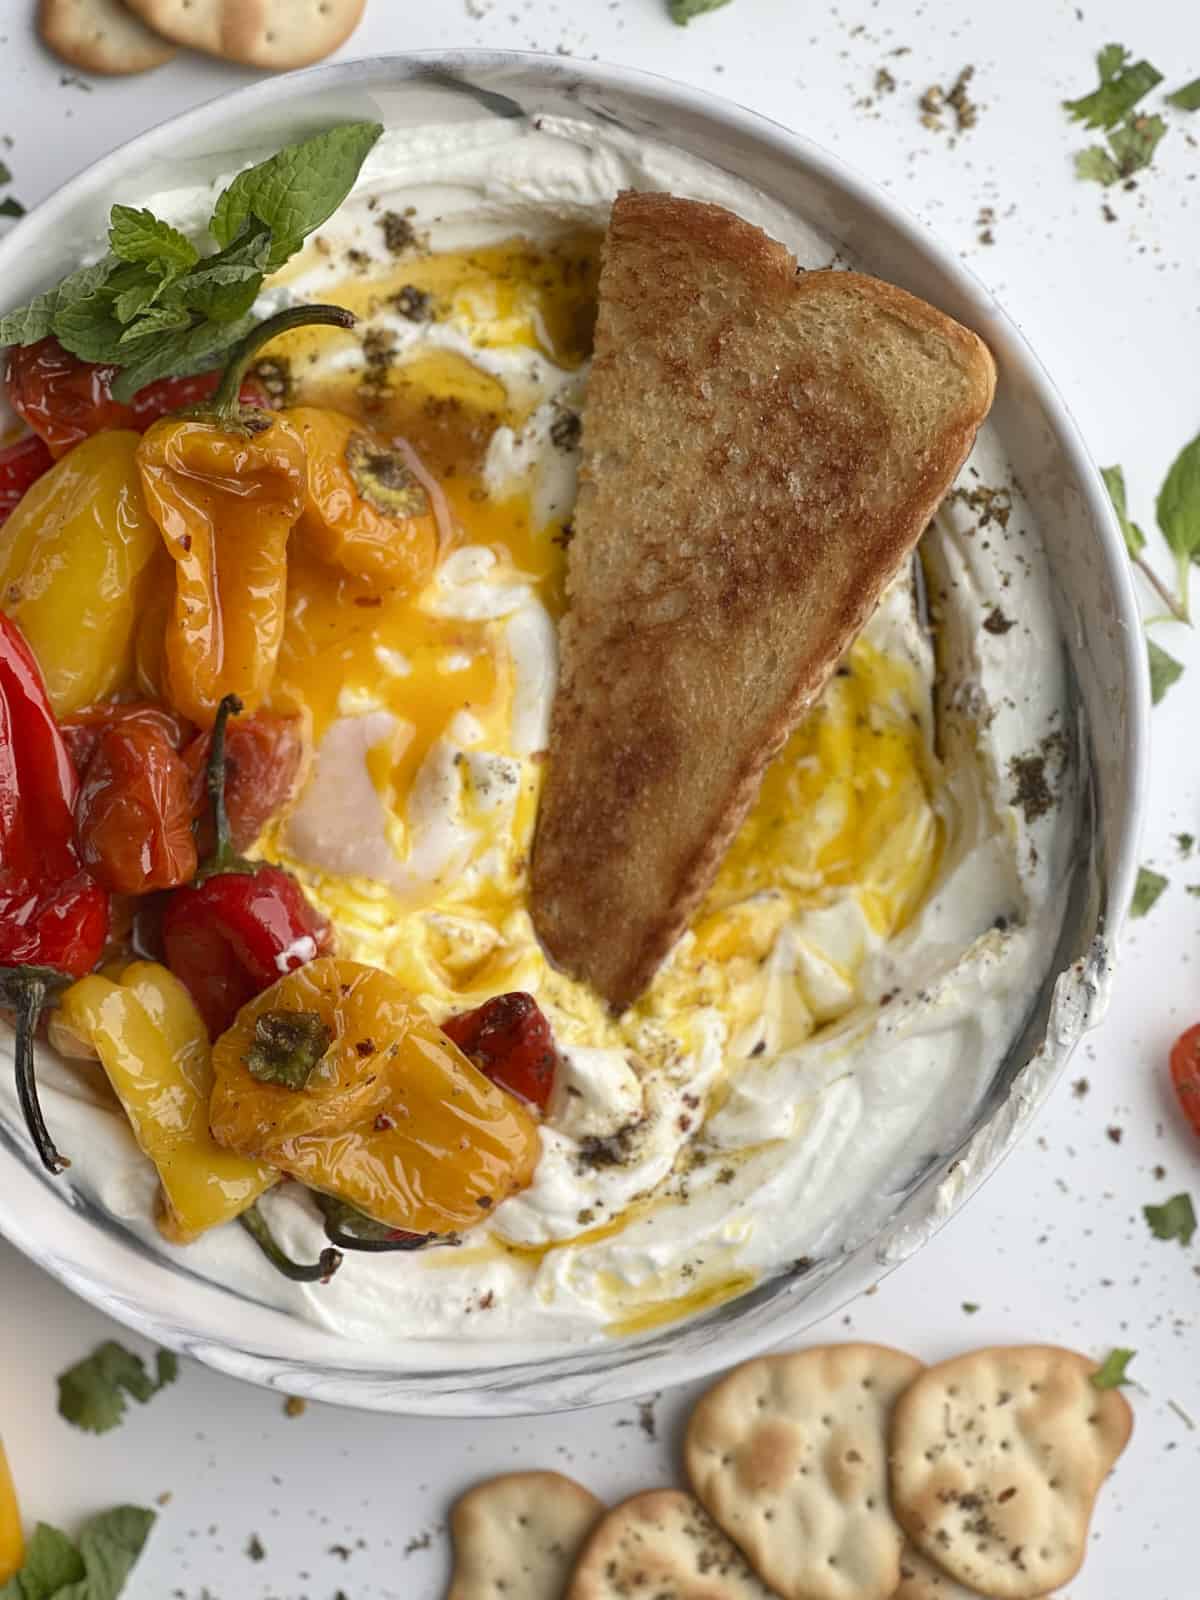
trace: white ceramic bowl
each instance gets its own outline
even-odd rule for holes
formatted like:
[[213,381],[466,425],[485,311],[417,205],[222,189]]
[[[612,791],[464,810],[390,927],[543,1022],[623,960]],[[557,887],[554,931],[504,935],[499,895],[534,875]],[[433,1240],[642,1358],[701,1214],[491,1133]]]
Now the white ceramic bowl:
[[141,1333],[232,1375],[321,1400],[379,1410],[479,1415],[541,1411],[616,1400],[701,1376],[792,1335],[852,1297],[925,1241],[998,1164],[1060,1075],[1079,1023],[1092,1024],[1103,1007],[1104,967],[1131,891],[1147,749],[1148,703],[1144,647],[1121,539],[1100,478],[1059,395],[1022,337],[972,275],[885,195],[807,139],[704,92],[634,71],[529,54],[466,52],[391,57],[342,64],[255,84],[148,132],[79,175],[29,215],[0,245],[4,302],[16,305],[68,271],[103,233],[111,199],[219,174],[334,119],[375,117],[389,126],[558,113],[663,139],[734,173],[803,216],[865,268],[922,296],[981,333],[997,357],[1001,378],[992,420],[1047,539],[1073,675],[1086,772],[1077,824],[1078,855],[1055,972],[1075,965],[1096,983],[1072,988],[1073,1016],[1064,1018],[1050,979],[1032,1003],[1028,1024],[956,1143],[918,1173],[896,1173],[894,1212],[884,1231],[798,1277],[776,1278],[699,1320],[642,1338],[583,1348],[547,1361],[503,1346],[415,1351],[411,1344],[356,1345],[208,1282],[150,1252],[109,1217],[43,1174],[21,1132],[0,1120],[0,1232],[69,1287]]

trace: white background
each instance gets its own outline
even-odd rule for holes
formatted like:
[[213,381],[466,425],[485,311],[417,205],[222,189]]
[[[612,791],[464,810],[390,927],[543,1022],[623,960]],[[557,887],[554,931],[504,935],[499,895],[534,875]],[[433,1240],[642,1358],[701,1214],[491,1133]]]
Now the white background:
[[[1094,51],[1114,39],[1160,66],[1171,87],[1200,74],[1200,21],[1191,0],[1039,0],[805,3],[801,0],[740,0],[682,30],[669,23],[661,0],[410,0],[369,0],[367,18],[343,55],[467,44],[557,50],[655,69],[737,99],[823,142],[885,186],[962,254],[1027,332],[1074,411],[1098,461],[1124,463],[1134,516],[1151,529],[1154,497],[1174,454],[1200,430],[1200,114],[1175,114],[1152,171],[1131,191],[1107,192],[1073,178],[1070,154],[1090,137],[1065,119],[1059,101],[1095,86]],[[1200,1435],[1170,1403],[1200,1423],[1200,1235],[1189,1249],[1151,1238],[1140,1208],[1189,1187],[1200,1201],[1200,1142],[1182,1129],[1163,1085],[1169,1041],[1200,1013],[1196,962],[1200,859],[1181,860],[1172,834],[1200,831],[1199,638],[1172,624],[1156,634],[1190,669],[1154,714],[1155,774],[1143,858],[1171,876],[1169,892],[1127,935],[1110,1017],[1082,1050],[1024,1145],[937,1241],[820,1333],[886,1339],[931,1360],[983,1342],[1061,1341],[1100,1355],[1116,1343],[1136,1347],[1136,1435],[1100,1505],[1085,1571],[1068,1589],[1074,1600],[1193,1600],[1200,1588],[1194,1535],[1200,1490]],[[511,1423],[414,1422],[315,1408],[285,1419],[279,1399],[187,1365],[177,1385],[103,1439],[78,1434],[56,1417],[54,1375],[116,1329],[0,1244],[0,1424],[27,1516],[65,1524],[116,1501],[169,1495],[130,1600],[334,1600],[436,1600],[444,1578],[446,1506],[472,1479],[503,1468],[558,1466],[611,1497],[674,1478],[684,1392],[659,1400],[657,1444],[642,1433],[634,1406]],[[0,0],[0,126],[17,196],[30,205],[89,160],[160,119],[252,78],[252,74],[185,56],[148,77],[73,85],[32,38],[32,0]],[[931,83],[947,85],[971,62],[980,122],[959,139],[921,127],[916,100]],[[980,243],[980,208],[994,209],[994,245]],[[876,98],[873,79],[885,65],[898,89]],[[267,1551],[257,1565],[244,1552],[253,1532]]]

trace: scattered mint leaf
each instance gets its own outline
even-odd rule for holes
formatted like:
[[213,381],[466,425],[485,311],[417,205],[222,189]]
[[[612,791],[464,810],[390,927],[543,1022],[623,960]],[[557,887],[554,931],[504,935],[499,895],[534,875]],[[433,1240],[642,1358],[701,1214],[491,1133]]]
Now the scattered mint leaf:
[[165,335],[154,341],[152,347],[123,369],[113,384],[112,392],[117,401],[126,402],[146,384],[167,376],[186,376],[210,368],[249,331],[254,319],[245,317],[233,323],[199,322],[189,330]]
[[72,299],[55,313],[52,330],[64,347],[85,361],[102,363],[120,361],[120,347],[125,331],[114,310],[114,298],[103,286],[91,293]]
[[5,217],[18,218],[26,214],[26,209],[24,205],[12,196],[6,196],[0,203],[0,216]]
[[669,0],[670,15],[677,24],[685,25],[695,18],[728,4],[731,0]]
[[53,1600],[116,1600],[141,1553],[155,1520],[155,1513],[140,1507],[124,1505],[97,1516],[84,1526],[79,1537],[79,1549],[86,1571],[86,1578],[59,1591]]
[[1177,1240],[1184,1246],[1189,1245],[1196,1230],[1196,1218],[1191,1195],[1185,1192],[1172,1197],[1162,1205],[1148,1205],[1143,1207],[1143,1213],[1152,1233],[1156,1239],[1167,1241]]
[[1090,1381],[1097,1390],[1107,1390],[1123,1386],[1131,1381],[1127,1375],[1127,1367],[1136,1354],[1135,1350],[1123,1348],[1114,1348],[1096,1371],[1091,1374]]
[[1101,146],[1092,145],[1076,153],[1075,160],[1076,176],[1085,181],[1094,181],[1106,186],[1117,182],[1121,175],[1119,170],[1112,158]]
[[1200,110],[1200,76],[1165,96],[1167,103],[1183,111],[1190,112]]
[[1185,886],[1185,892],[1191,896],[1200,898],[1200,884],[1192,884]]
[[270,228],[273,239],[268,265],[275,269],[299,248],[305,237],[326,221],[340,205],[353,186],[365,158],[383,131],[379,123],[357,122],[339,125],[300,143],[288,146],[267,160],[239,174],[217,200],[209,230],[222,248],[232,244],[253,217]]
[[157,1351],[155,1364],[156,1376],[156,1389],[161,1389],[176,1381],[179,1374],[179,1364],[178,1357],[175,1352],[164,1348]]
[[1168,885],[1168,878],[1145,867],[1139,869],[1130,909],[1130,916],[1136,918],[1144,916],[1150,911]]
[[1180,592],[1186,599],[1189,562],[1200,560],[1200,435],[1179,453],[1165,478],[1156,502],[1156,516],[1167,543],[1176,557]]
[[1181,832],[1174,835],[1176,846],[1182,858],[1186,858],[1191,855],[1196,843],[1195,836],[1188,832]]
[[20,1592],[26,1600],[52,1600],[62,1589],[86,1576],[83,1560],[74,1543],[61,1531],[46,1523],[39,1523],[26,1549],[24,1563],[19,1574]]
[[1101,475],[1114,507],[1125,541],[1130,557],[1137,557],[1146,544],[1146,538],[1139,526],[1128,518],[1126,507],[1126,492],[1122,466],[1117,465],[1101,469]]
[[1152,703],[1158,705],[1170,687],[1177,681],[1184,671],[1183,665],[1153,640],[1148,639],[1147,644],[1149,663],[1150,686]]
[[12,181],[12,173],[6,162],[0,159],[0,185],[8,183]]
[[109,245],[114,255],[129,263],[160,262],[184,272],[198,261],[199,254],[195,246],[181,232],[146,209],[139,210],[115,203],[110,212]]
[[1146,59],[1129,65],[1129,53],[1123,46],[1107,45],[1098,53],[1097,64],[1101,80],[1100,86],[1089,94],[1062,103],[1070,116],[1092,128],[1112,128],[1124,118],[1142,98],[1162,80],[1162,75]]
[[112,257],[106,257],[97,263],[80,268],[52,289],[0,318],[0,346],[26,345],[47,337],[52,332],[56,314],[74,299],[88,296],[107,279],[115,264]]
[[970,1315],[976,1314],[980,1309],[979,1303],[964,1301],[962,1304],[962,1309],[965,1314]]
[[[177,1360],[167,1352],[160,1352],[155,1378],[149,1375],[141,1358],[114,1341],[108,1341],[98,1346],[92,1354],[59,1376],[59,1411],[65,1420],[88,1432],[103,1433],[119,1425],[126,1413],[126,1393],[143,1404],[177,1376]],[[171,1358],[164,1364],[163,1355]]]
[[1122,180],[1149,165],[1158,144],[1168,131],[1165,121],[1159,115],[1138,115],[1128,118],[1124,124],[1109,133],[1108,140]]

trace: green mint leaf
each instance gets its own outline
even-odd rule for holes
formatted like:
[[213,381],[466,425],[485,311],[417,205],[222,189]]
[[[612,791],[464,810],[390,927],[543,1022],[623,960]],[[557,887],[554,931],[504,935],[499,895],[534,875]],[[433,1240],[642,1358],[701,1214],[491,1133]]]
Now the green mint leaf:
[[1154,641],[1147,639],[1149,663],[1150,689],[1153,704],[1158,705],[1168,690],[1184,672],[1184,666]]
[[122,360],[120,346],[125,330],[115,313],[113,297],[102,287],[96,292],[70,301],[56,312],[53,319],[52,331],[66,349],[84,361],[102,363]]
[[173,1351],[166,1349],[159,1349],[156,1356],[156,1389],[161,1389],[176,1381],[179,1373],[179,1364],[178,1357]]
[[1165,96],[1167,103],[1186,112],[1200,111],[1200,77],[1197,77],[1177,90]]
[[350,192],[366,157],[383,131],[379,123],[358,122],[339,125],[300,143],[288,146],[267,160],[239,174],[217,200],[209,230],[222,248],[231,244],[254,217],[272,231],[273,241],[267,267],[276,268],[298,249],[305,237],[328,219]]
[[1168,472],[1159,493],[1156,505],[1157,520],[1169,547],[1183,561],[1200,559],[1200,435],[1180,452]]
[[218,322],[232,322],[246,315],[256,301],[264,280],[263,272],[247,265],[230,264],[209,269],[202,273],[191,274],[178,285],[181,302],[193,311]]
[[98,262],[78,269],[52,289],[0,318],[0,346],[26,345],[37,342],[51,334],[55,315],[75,299],[88,296],[107,280],[115,265],[114,258],[107,256]]
[[669,8],[672,19],[679,25],[685,25],[697,17],[720,8],[730,2],[730,0],[669,0]]
[[189,330],[165,335],[154,341],[152,347],[123,369],[113,384],[113,395],[120,402],[127,401],[146,384],[168,376],[186,376],[211,368],[253,326],[253,318],[246,317],[231,323],[201,322]]
[[125,362],[131,358],[126,352],[128,347],[145,338],[183,330],[190,330],[193,324],[193,317],[186,308],[178,306],[149,306],[131,325],[126,327],[119,341],[121,349],[118,359]]
[[73,1542],[59,1530],[45,1523],[39,1523],[26,1548],[24,1563],[19,1573],[20,1589],[16,1592],[26,1600],[53,1600],[66,1585],[74,1583],[86,1575],[83,1561]]
[[6,162],[0,159],[0,185],[11,182],[13,175]]
[[1146,540],[1142,530],[1126,516],[1126,493],[1122,467],[1118,466],[1101,468],[1101,475],[1113,504],[1130,557],[1136,557],[1145,546]]
[[126,1393],[143,1404],[174,1378],[177,1368],[171,1369],[171,1357],[164,1376],[163,1357],[170,1357],[170,1352],[160,1352],[156,1378],[150,1377],[141,1358],[114,1341],[106,1341],[86,1358],[59,1376],[59,1413],[69,1422],[85,1431],[103,1433],[119,1425],[126,1412]]
[[1166,122],[1158,115],[1140,115],[1128,118],[1124,124],[1109,133],[1108,140],[1121,177],[1126,178],[1149,165],[1157,146],[1167,131]]
[[146,209],[139,210],[115,203],[110,212],[109,244],[114,255],[129,263],[163,262],[185,271],[198,260],[198,250],[181,232]]
[[118,1600],[127,1579],[139,1557],[156,1518],[151,1510],[125,1504],[98,1516],[84,1526],[79,1539],[79,1549],[86,1571],[84,1578],[59,1591],[53,1600]]
[[14,197],[8,195],[0,203],[0,217],[20,218],[26,214],[26,207]]
[[1075,168],[1076,176],[1087,181],[1094,181],[1106,186],[1117,182],[1121,175],[1117,166],[1110,156],[1101,146],[1094,145],[1076,153],[1075,160]]
[[1123,1386],[1131,1381],[1127,1375],[1127,1367],[1136,1354],[1135,1350],[1124,1348],[1114,1348],[1098,1369],[1090,1375],[1090,1382],[1097,1390],[1107,1390]]
[[126,325],[155,301],[165,288],[164,280],[138,274],[138,280],[132,282],[114,295],[112,303],[113,312],[119,322]]
[[1063,105],[1071,117],[1092,128],[1112,128],[1124,118],[1142,98],[1162,80],[1162,75],[1146,60],[1128,64],[1128,52],[1120,45],[1108,45],[1097,55],[1097,63],[1102,83],[1097,89],[1077,99],[1064,101]]
[[1157,1239],[1167,1241],[1177,1240],[1184,1246],[1189,1245],[1196,1230],[1196,1218],[1192,1200],[1187,1192],[1173,1196],[1162,1205],[1148,1205],[1143,1207],[1143,1213],[1153,1235]]
[[1130,908],[1130,916],[1136,918],[1144,916],[1151,910],[1168,885],[1168,878],[1145,867],[1139,869]]

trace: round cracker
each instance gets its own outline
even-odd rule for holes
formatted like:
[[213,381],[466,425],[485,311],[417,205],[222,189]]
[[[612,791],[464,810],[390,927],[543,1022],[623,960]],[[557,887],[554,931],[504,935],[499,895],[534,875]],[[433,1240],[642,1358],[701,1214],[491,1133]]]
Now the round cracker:
[[39,0],[37,27],[43,43],[67,64],[82,71],[104,75],[124,75],[140,73],[164,64],[175,57],[178,48],[133,14],[118,0]]
[[1089,1358],[1054,1346],[984,1349],[927,1369],[898,1400],[891,1425],[890,1461],[893,1508],[914,1546],[960,1582],[999,1600],[1032,1600],[1071,1580],[1083,1562],[1090,1519],[1100,1486],[1128,1441],[1133,1426],[1130,1406],[1118,1389],[1098,1390],[1090,1380],[1098,1368]]
[[565,1600],[629,1600],[630,1595],[650,1600],[669,1596],[671,1600],[776,1600],[754,1574],[733,1544],[724,1536],[692,1496],[675,1490],[654,1490],[630,1498],[608,1513],[593,1532],[577,1565]]
[[694,1490],[710,1514],[743,1551],[760,1577],[786,1600],[889,1600],[900,1580],[901,1532],[888,1507],[887,1430],[895,1400],[923,1368],[920,1362],[902,1351],[864,1343],[846,1343],[753,1360],[732,1371],[701,1399],[691,1417],[685,1444],[685,1465]]
[[901,1556],[901,1582],[891,1600],[986,1600],[975,1590],[969,1590],[927,1558],[910,1543],[906,1543]]
[[125,0],[125,4],[153,29],[175,42],[233,62],[273,70],[290,70],[317,62],[339,48],[357,27],[365,8],[365,0]]
[[454,1572],[447,1600],[502,1600],[507,1595],[527,1600],[560,1600],[580,1549],[605,1510],[602,1502],[576,1481],[552,1471],[507,1474],[478,1485],[457,1500],[450,1519],[454,1548]]

